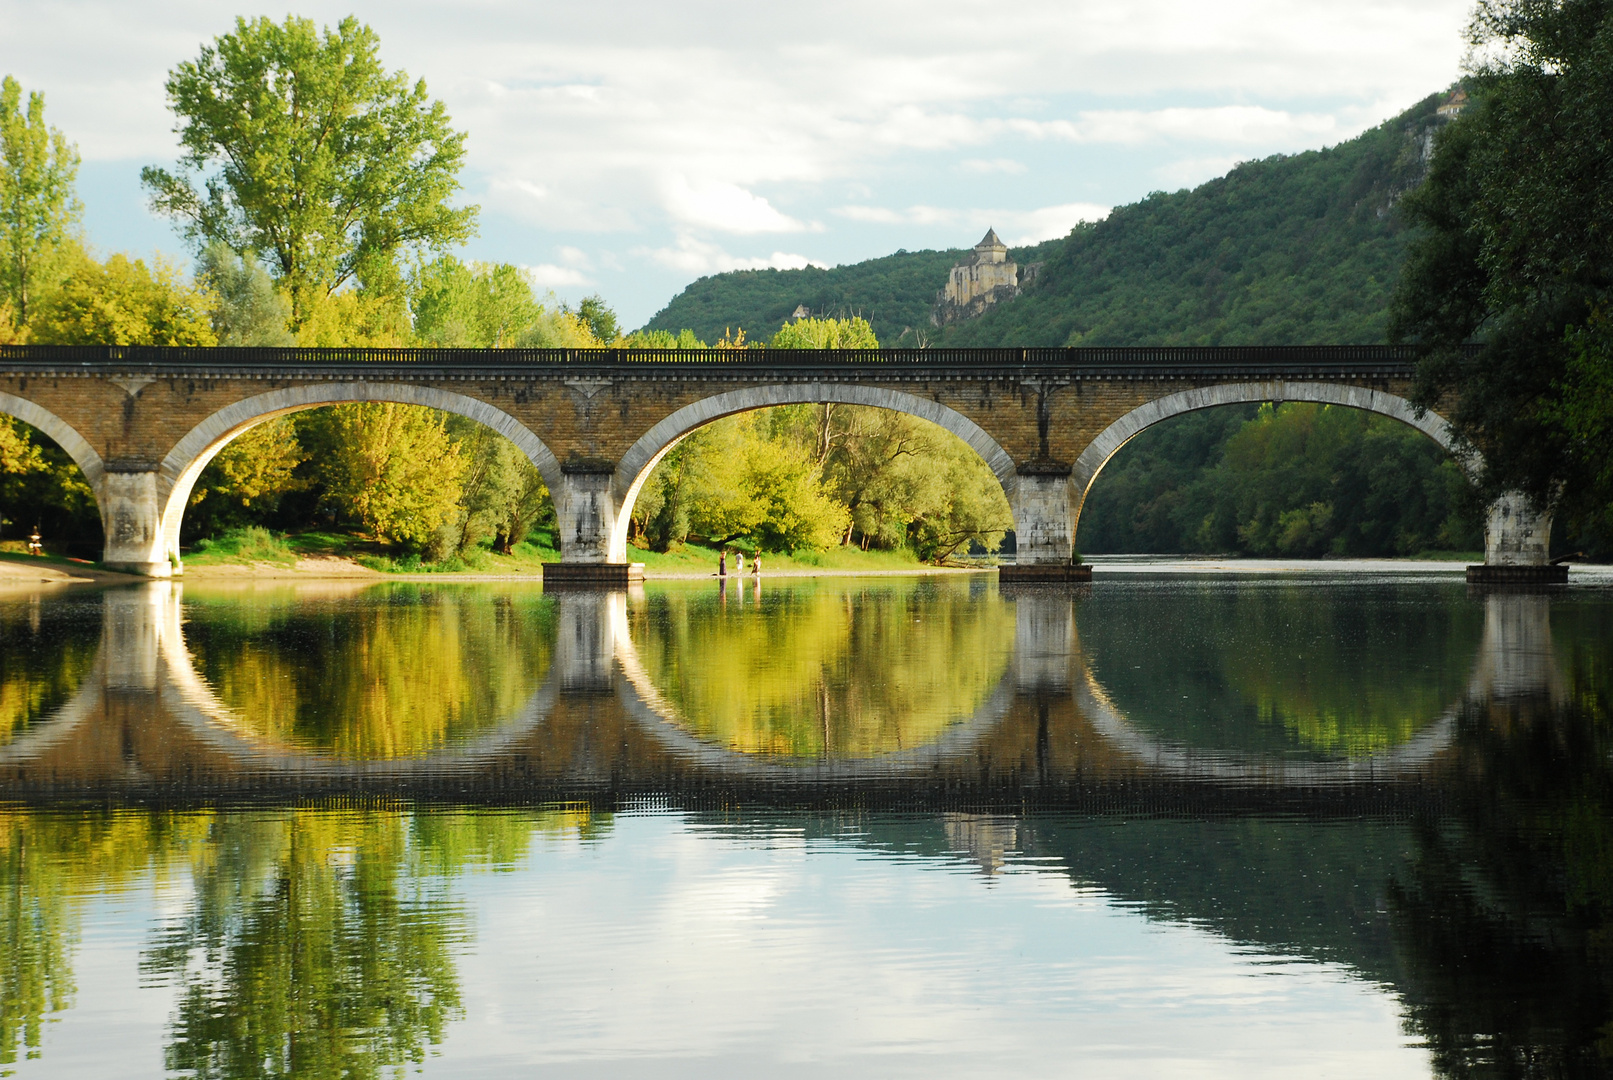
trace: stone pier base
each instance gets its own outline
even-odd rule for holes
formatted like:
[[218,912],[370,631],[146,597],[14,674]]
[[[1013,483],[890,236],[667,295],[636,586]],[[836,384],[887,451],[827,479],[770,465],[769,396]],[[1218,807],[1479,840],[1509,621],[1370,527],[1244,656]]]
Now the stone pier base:
[[1478,564],[1467,566],[1466,579],[1469,584],[1490,585],[1525,585],[1564,584],[1568,581],[1569,569],[1566,564],[1524,565],[1501,565]]
[[644,581],[644,563],[545,563],[541,571],[544,588],[567,588],[619,590]]
[[999,569],[999,584],[1031,585],[1036,584],[1058,585],[1076,583],[1087,583],[1093,579],[1090,565],[1069,563],[1033,563],[1029,564],[1004,564]]

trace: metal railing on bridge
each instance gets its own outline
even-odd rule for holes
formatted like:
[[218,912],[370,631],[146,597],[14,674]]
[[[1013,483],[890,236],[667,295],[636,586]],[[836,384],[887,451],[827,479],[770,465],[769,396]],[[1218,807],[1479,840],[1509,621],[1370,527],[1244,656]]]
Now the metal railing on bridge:
[[465,349],[453,348],[323,348],[0,345],[0,368],[108,368],[265,368],[306,366],[413,365],[461,368],[552,367],[557,366],[614,367],[638,364],[689,366],[730,365],[763,368],[800,368],[892,365],[946,368],[1183,369],[1206,368],[1333,369],[1408,371],[1416,364],[1416,348],[1402,345],[1178,346],[1018,348],[836,349],[714,348],[704,349],[554,348]]

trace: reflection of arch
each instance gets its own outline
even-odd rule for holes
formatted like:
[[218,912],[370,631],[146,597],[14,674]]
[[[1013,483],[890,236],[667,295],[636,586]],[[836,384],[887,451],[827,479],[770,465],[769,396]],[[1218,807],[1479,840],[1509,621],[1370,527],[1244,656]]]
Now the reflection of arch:
[[676,720],[676,710],[655,687],[632,642],[627,624],[625,604],[613,605],[610,614],[619,678],[616,691],[624,711],[655,741],[684,761],[728,775],[803,783],[841,782],[862,779],[895,779],[907,775],[929,773],[994,731],[1008,713],[1015,694],[1015,664],[1011,659],[995,689],[970,717],[949,726],[942,737],[919,747],[859,759],[796,761],[744,753],[697,737]]
[[41,755],[54,746],[66,740],[77,728],[101,703],[105,673],[105,657],[98,657],[71,698],[41,723],[32,724],[21,735],[0,747],[0,765],[24,763]]
[[372,778],[397,778],[485,767],[489,760],[527,736],[548,718],[558,692],[557,665],[551,664],[545,680],[514,717],[473,741],[445,747],[425,756],[378,761],[335,758],[289,746],[269,744],[241,732],[239,719],[199,674],[183,641],[179,592],[176,588],[171,596],[160,601],[166,606],[157,629],[158,668],[172,693],[166,702],[173,716],[207,746],[249,767],[308,775],[357,776]]
[[1101,471],[1118,450],[1143,430],[1170,417],[1215,406],[1268,402],[1305,402],[1345,406],[1392,417],[1419,430],[1457,458],[1469,470],[1477,462],[1457,447],[1449,422],[1431,411],[1420,414],[1405,398],[1366,387],[1317,382],[1273,380],[1268,382],[1223,384],[1187,390],[1150,401],[1119,418],[1092,440],[1076,461],[1071,478],[1077,521],[1086,496]]
[[1087,667],[1075,688],[1076,702],[1098,733],[1115,748],[1145,765],[1151,772],[1192,780],[1285,787],[1297,787],[1407,779],[1423,770],[1454,741],[1461,701],[1451,706],[1440,718],[1417,736],[1393,748],[1360,758],[1337,761],[1298,761],[1193,751],[1165,743],[1139,730],[1114,703]]
[[58,444],[79,467],[92,491],[98,493],[98,485],[105,471],[104,463],[99,455],[75,429],[54,414],[31,401],[0,391],[0,410],[26,423],[42,432]]
[[160,464],[161,527],[167,551],[177,551],[181,521],[192,489],[202,470],[230,441],[251,428],[276,417],[321,406],[355,402],[390,402],[425,406],[476,420],[514,442],[539,470],[551,492],[561,491],[561,469],[552,452],[524,425],[504,411],[475,398],[430,387],[402,384],[356,382],[334,382],[286,388],[244,399],[215,412],[182,437]]
[[985,460],[1011,498],[1017,477],[1014,461],[995,439],[968,417],[935,401],[895,390],[838,382],[808,382],[753,387],[715,395],[679,409],[657,423],[626,451],[613,475],[612,488],[619,508],[610,540],[608,560],[625,562],[627,538],[633,504],[651,470],[682,438],[701,426],[729,415],[778,405],[834,403],[877,407],[913,415],[932,422],[961,438]]

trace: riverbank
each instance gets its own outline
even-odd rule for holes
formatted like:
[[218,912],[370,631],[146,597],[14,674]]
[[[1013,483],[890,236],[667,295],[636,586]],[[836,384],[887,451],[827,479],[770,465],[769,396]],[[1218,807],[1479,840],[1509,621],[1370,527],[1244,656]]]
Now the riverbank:
[[[481,549],[438,563],[423,562],[418,556],[396,557],[349,535],[317,533],[278,538],[262,530],[245,530],[201,545],[184,557],[184,575],[187,579],[334,578],[386,580],[441,580],[472,581],[533,580],[541,577],[543,565],[559,561],[559,552],[542,542],[517,544],[508,556]],[[918,562],[910,552],[864,551],[854,548],[837,548],[826,551],[762,555],[766,577],[943,574],[982,572],[985,566],[935,566]],[[661,553],[629,547],[628,560],[644,564],[647,579],[697,579],[717,575],[719,550],[688,543],[671,552]],[[728,570],[737,575],[738,566],[730,555]],[[751,556],[747,556],[745,574],[752,569]]]
[[42,584],[122,584],[146,580],[138,576],[108,571],[90,563],[52,555],[36,556],[8,551],[0,551],[0,590]]

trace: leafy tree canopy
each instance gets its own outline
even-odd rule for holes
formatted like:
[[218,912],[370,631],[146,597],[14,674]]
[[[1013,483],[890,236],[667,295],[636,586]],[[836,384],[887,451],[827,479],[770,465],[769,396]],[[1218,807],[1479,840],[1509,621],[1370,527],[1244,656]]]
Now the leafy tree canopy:
[[383,293],[400,284],[399,253],[406,249],[440,250],[473,235],[477,207],[450,207],[463,157],[464,134],[453,130],[443,104],[429,98],[423,80],[411,85],[405,72],[386,72],[379,59],[377,34],[351,17],[320,33],[311,20],[288,17],[284,23],[238,18],[235,30],[203,48],[197,60],[174,67],[166,84],[184,154],[174,172],[150,166],[141,173],[155,209],[182,221],[186,234],[200,246],[219,240],[238,253],[259,252],[286,287],[292,306],[292,326],[299,329],[316,302],[352,279]]
[[[1612,523],[1613,394],[1608,394],[1613,341],[1606,324],[1613,300],[1613,55],[1613,5],[1601,0],[1481,0],[1469,28],[1471,106],[1438,136],[1429,180],[1404,201],[1407,215],[1420,227],[1395,298],[1393,334],[1421,348],[1420,401],[1427,405],[1455,403],[1450,415],[1460,436],[1483,452],[1486,487],[1492,493],[1518,487],[1546,504],[1560,499],[1574,517]],[[1461,348],[1475,340],[1483,346],[1475,356]]]
[[177,268],[159,258],[149,267],[144,261],[116,253],[101,264],[81,253],[64,281],[40,301],[30,327],[33,341],[46,344],[210,346],[217,344],[212,318],[216,301],[206,287],[187,283]]

